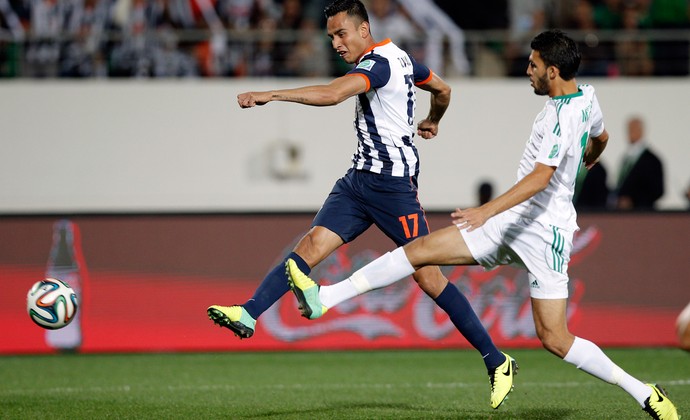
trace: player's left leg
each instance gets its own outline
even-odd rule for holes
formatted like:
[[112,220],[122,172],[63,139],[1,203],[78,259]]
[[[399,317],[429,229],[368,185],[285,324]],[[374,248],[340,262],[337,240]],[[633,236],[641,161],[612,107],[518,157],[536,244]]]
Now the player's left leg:
[[608,383],[618,385],[632,396],[639,404],[647,412],[654,418],[661,419],[678,419],[674,405],[656,385],[645,384],[628,374],[607,357],[597,345],[589,341],[573,335],[568,331],[566,320],[566,311],[567,303],[566,299],[541,299],[532,297],[531,302],[537,335],[546,349],[582,370]]
[[319,226],[314,226],[303,236],[294,249],[287,257],[273,268],[263,280],[250,299],[242,305],[225,306],[215,305],[210,306],[207,311],[209,318],[216,324],[229,329],[240,338],[249,338],[253,335],[257,318],[262,314],[279,299],[290,290],[285,267],[286,260],[292,261],[302,272],[309,273],[312,267],[316,265],[329,255],[344,242],[338,235],[326,228]]
[[427,295],[433,299],[438,306],[446,312],[456,328],[482,356],[490,379],[491,393],[490,404],[495,409],[501,405],[513,388],[514,376],[517,372],[517,363],[508,355],[498,350],[466,297],[460,292],[456,286],[448,281],[437,266],[425,266],[416,271],[413,276],[420,287]]
[[344,243],[365,231],[371,224],[362,210],[357,200],[353,198],[353,187],[355,183],[356,172],[351,170],[336,182],[328,197],[315,217],[309,232],[302,237],[291,253],[268,273],[250,299],[241,305],[226,306],[214,305],[207,309],[208,316],[215,323],[232,331],[241,338],[250,338],[253,334],[257,319],[290,289],[286,272],[286,261],[291,261],[304,273],[309,273],[311,269]]
[[306,272],[310,272],[310,266],[294,251],[268,272],[251,297],[245,303],[228,306],[216,305],[211,305],[207,310],[208,317],[217,325],[230,329],[240,339],[253,337],[257,318],[289,290],[285,273],[284,265],[287,260],[294,261]]

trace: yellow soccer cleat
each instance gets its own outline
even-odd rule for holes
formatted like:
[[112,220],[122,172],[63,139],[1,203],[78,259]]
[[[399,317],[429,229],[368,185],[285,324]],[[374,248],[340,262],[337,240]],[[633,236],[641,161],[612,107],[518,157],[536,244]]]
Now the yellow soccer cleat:
[[299,269],[296,263],[293,259],[286,260],[286,272],[288,279],[289,286],[296,297],[298,301],[300,311],[303,317],[310,319],[315,319],[321,317],[329,309],[321,304],[319,296],[319,286]]
[[668,397],[663,388],[654,384],[645,384],[652,389],[652,394],[645,400],[645,404],[643,410],[649,414],[653,419],[660,420],[677,420],[680,418],[674,405]]
[[502,364],[491,371],[489,371],[490,387],[490,403],[492,408],[497,409],[505,400],[514,387],[513,380],[518,370],[518,366],[515,360],[507,354],[503,353],[506,357],[506,361]]
[[226,306],[213,305],[207,309],[207,313],[210,319],[217,325],[230,329],[237,336],[241,339],[245,338],[249,338],[253,335],[256,322],[247,312],[243,307],[238,305]]

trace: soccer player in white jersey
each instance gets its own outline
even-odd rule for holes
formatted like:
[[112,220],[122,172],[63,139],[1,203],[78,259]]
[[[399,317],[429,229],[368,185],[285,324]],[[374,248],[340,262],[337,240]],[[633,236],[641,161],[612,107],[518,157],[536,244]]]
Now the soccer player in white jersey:
[[[232,331],[242,339],[253,336],[257,318],[289,290],[285,261],[290,260],[306,274],[340,246],[353,240],[374,224],[399,247],[430,232],[425,214],[418,200],[417,185],[419,158],[413,139],[415,133],[426,140],[436,136],[439,122],[449,105],[451,88],[437,75],[387,39],[377,43],[371,36],[367,12],[360,0],[336,0],[325,9],[328,34],[337,53],[348,63],[356,66],[344,76],[337,78],[328,84],[273,91],[241,93],[237,98],[240,107],[249,108],[275,101],[295,102],[313,106],[336,105],[351,97],[356,97],[355,133],[358,143],[351,167],[343,178],[338,180],[312,223],[311,228],[286,258],[269,272],[250,299],[243,304],[227,306],[213,305],[206,311],[213,322]],[[513,359],[497,349],[466,298],[443,275],[438,267],[430,266],[411,273],[419,285],[449,316],[454,325],[481,354],[490,378],[490,403],[493,408],[499,407],[513,387],[513,379],[517,366]],[[431,93],[430,114],[415,126],[416,87]],[[320,305],[304,316],[317,317],[325,311]],[[326,141],[328,133],[321,133]],[[380,287],[372,280],[373,287]]]
[[567,270],[574,232],[578,229],[572,198],[580,164],[590,168],[596,164],[608,141],[601,110],[593,86],[577,84],[574,78],[580,63],[580,54],[575,42],[557,29],[541,33],[533,39],[527,72],[536,95],[549,95],[544,109],[537,115],[517,172],[517,182],[505,193],[476,208],[457,209],[452,213],[453,225],[417,239],[408,244],[382,256],[354,273],[351,277],[334,285],[320,287],[305,275],[292,260],[287,263],[292,288],[302,308],[324,307],[329,308],[370,288],[373,279],[377,286],[390,284],[427,265],[481,265],[491,268],[501,265],[514,265],[528,270],[532,309],[537,335],[546,349],[582,370],[609,383],[618,385],[632,396],[651,417],[657,419],[678,419],[676,408],[659,386],[645,384],[628,374],[610,360],[596,344],[569,333],[566,320],[568,281]]

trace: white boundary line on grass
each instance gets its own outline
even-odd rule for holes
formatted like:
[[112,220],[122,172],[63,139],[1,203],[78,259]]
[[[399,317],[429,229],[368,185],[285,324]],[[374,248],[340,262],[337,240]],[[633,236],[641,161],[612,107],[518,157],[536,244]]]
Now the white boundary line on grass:
[[[59,387],[0,390],[0,395],[63,394],[74,394],[90,392],[114,393],[112,392],[127,393],[141,389],[149,389],[153,387],[143,386],[137,386],[123,385],[110,387]],[[360,388],[380,389],[413,388],[425,387],[430,388],[458,388],[485,387],[485,383],[466,383],[462,382],[444,383],[403,383],[381,384],[320,384],[319,388],[337,389]],[[275,389],[311,389],[314,384],[279,384],[257,385],[244,385],[216,384],[218,385],[184,386],[163,386],[159,389],[166,389],[171,392],[195,390],[202,391],[218,390],[227,391],[250,388],[264,389],[268,388]],[[578,387],[592,384],[588,382],[568,381],[570,382],[521,382],[516,385],[520,387],[554,387],[567,388]],[[690,378],[657,382],[665,386],[690,386]]]

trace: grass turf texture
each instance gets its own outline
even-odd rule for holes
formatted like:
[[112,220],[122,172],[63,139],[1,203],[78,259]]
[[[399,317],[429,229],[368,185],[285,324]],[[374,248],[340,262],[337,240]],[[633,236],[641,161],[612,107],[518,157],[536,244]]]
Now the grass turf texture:
[[[618,387],[603,383],[542,350],[510,350],[520,365],[515,391],[497,411],[489,407],[489,380],[478,353],[468,350],[257,353],[81,355],[19,356],[0,357],[0,419],[155,419],[273,419],[419,419],[647,419],[634,400]],[[677,349],[607,349],[607,353],[622,367],[641,380],[664,384],[680,413],[690,417],[690,355]]]

